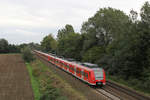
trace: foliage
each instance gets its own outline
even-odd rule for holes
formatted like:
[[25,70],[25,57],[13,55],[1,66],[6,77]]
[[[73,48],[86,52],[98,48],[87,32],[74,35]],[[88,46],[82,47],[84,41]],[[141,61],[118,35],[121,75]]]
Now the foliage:
[[41,41],[41,45],[44,51],[48,52],[51,51],[55,51],[57,46],[57,43],[52,34],[48,34],[50,35],[43,37],[45,38]]
[[9,47],[8,42],[8,41],[4,39],[0,39],[0,53],[8,53],[9,49],[8,51],[8,45]]
[[[82,48],[82,38],[80,34],[74,32],[74,31],[71,25],[68,26],[67,24],[65,27],[65,29],[63,29],[60,31],[65,30],[67,30],[62,32],[58,31],[58,45],[57,51],[58,55],[61,55],[65,57],[75,58],[75,59],[79,60],[81,59],[80,54],[80,52]],[[59,36],[60,34],[63,36]],[[68,27],[70,28],[67,28]],[[64,32],[66,33],[63,33]]]
[[67,35],[71,33],[74,33],[74,30],[72,26],[68,24],[65,26],[65,28],[58,30],[57,39],[59,40],[63,38]]
[[[42,95],[40,99],[41,100],[56,100],[56,97],[57,99],[60,95],[60,90],[52,86],[51,83],[44,83],[47,85],[41,85],[44,86],[40,88],[45,88],[41,90]],[[46,82],[48,82],[47,80]]]
[[83,61],[88,62],[96,63],[96,61],[102,57],[105,51],[104,50],[102,47],[95,46],[95,47],[90,48],[84,55],[82,59]]
[[3,39],[0,39],[0,53],[20,53],[20,49],[19,46],[11,44],[9,44],[7,40]]
[[23,59],[27,62],[30,62],[34,60],[34,57],[32,53],[30,48],[28,47],[26,47],[21,50]]
[[122,11],[111,8],[101,8],[94,16],[88,19],[88,21],[83,23],[81,31],[82,34],[85,34],[85,38],[83,48],[85,50],[92,47],[93,45],[106,46],[112,41],[116,38],[120,36],[120,34],[124,33],[126,29],[125,26],[128,21],[128,16],[123,13]]

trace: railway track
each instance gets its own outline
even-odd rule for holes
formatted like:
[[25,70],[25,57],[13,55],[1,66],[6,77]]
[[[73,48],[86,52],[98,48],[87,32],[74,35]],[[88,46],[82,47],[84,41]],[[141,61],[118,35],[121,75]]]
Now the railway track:
[[107,91],[103,89],[96,89],[97,92],[105,96],[105,98],[106,96],[108,100],[121,100],[118,96],[114,95],[113,95]]
[[107,96],[108,100],[150,100],[150,97],[146,96],[143,95],[136,92],[132,90],[119,85],[110,81],[107,81],[107,85],[104,87],[100,88],[96,88],[96,90],[97,92],[103,94],[106,98]]
[[118,94],[122,94],[120,96],[120,99],[124,100],[124,98],[131,100],[150,100],[150,97],[142,95],[143,94],[137,93],[137,92],[130,89],[124,87],[113,82],[109,81],[107,81],[107,86],[105,87],[105,91],[106,89],[109,90],[111,89],[113,93],[114,89],[117,93],[118,90]]
[[[128,89],[124,87],[110,81],[107,81],[106,86],[101,88],[97,88],[95,89],[97,93],[99,93],[103,95],[109,100],[150,100],[150,97],[145,96],[134,91],[130,89]],[[42,56],[41,58],[46,61],[48,60],[45,60]],[[37,56],[41,57],[38,55],[37,55]]]

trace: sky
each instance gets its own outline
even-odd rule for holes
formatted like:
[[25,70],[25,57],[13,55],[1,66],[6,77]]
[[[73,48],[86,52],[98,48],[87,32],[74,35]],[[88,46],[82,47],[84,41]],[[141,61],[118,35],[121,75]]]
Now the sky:
[[149,1],[150,2],[149,0],[0,0],[0,38],[5,38],[9,43],[14,44],[28,43],[31,42],[40,43],[44,37],[50,33],[52,33],[56,38],[57,32],[58,30],[63,28],[66,24],[71,24],[74,28],[76,32],[80,32],[81,27],[83,22],[84,22],[88,20],[88,18],[92,17],[99,9],[100,8],[106,7],[110,7],[122,10],[123,11],[127,14],[129,14],[130,10],[132,9],[138,12],[139,14],[141,8],[145,1]]

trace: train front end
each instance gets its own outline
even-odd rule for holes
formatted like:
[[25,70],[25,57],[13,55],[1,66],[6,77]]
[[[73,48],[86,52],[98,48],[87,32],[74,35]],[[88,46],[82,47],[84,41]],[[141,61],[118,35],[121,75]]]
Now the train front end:
[[100,68],[92,68],[93,72],[94,72],[94,76],[93,81],[96,85],[96,86],[100,86],[101,87],[105,85],[106,83],[105,73],[104,69]]
[[100,86],[104,86],[106,84],[106,80],[105,73],[104,69],[99,67],[97,64],[93,64],[89,63],[85,62],[87,63],[83,63],[81,64],[91,69],[91,72],[89,76],[90,76],[90,81],[91,85]]

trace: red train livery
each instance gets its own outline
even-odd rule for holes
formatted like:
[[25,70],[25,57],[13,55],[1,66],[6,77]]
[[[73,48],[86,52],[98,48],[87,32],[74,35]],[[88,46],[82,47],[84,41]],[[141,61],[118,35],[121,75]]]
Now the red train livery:
[[34,51],[37,55],[41,56],[46,60],[62,69],[67,72],[78,78],[83,81],[89,84],[90,85],[98,86],[102,86],[106,84],[106,82],[105,73],[103,69],[95,65],[96,64],[84,63],[80,64],[75,62],[68,61],[64,59],[59,58],[46,53],[44,53],[40,51],[34,50]]

